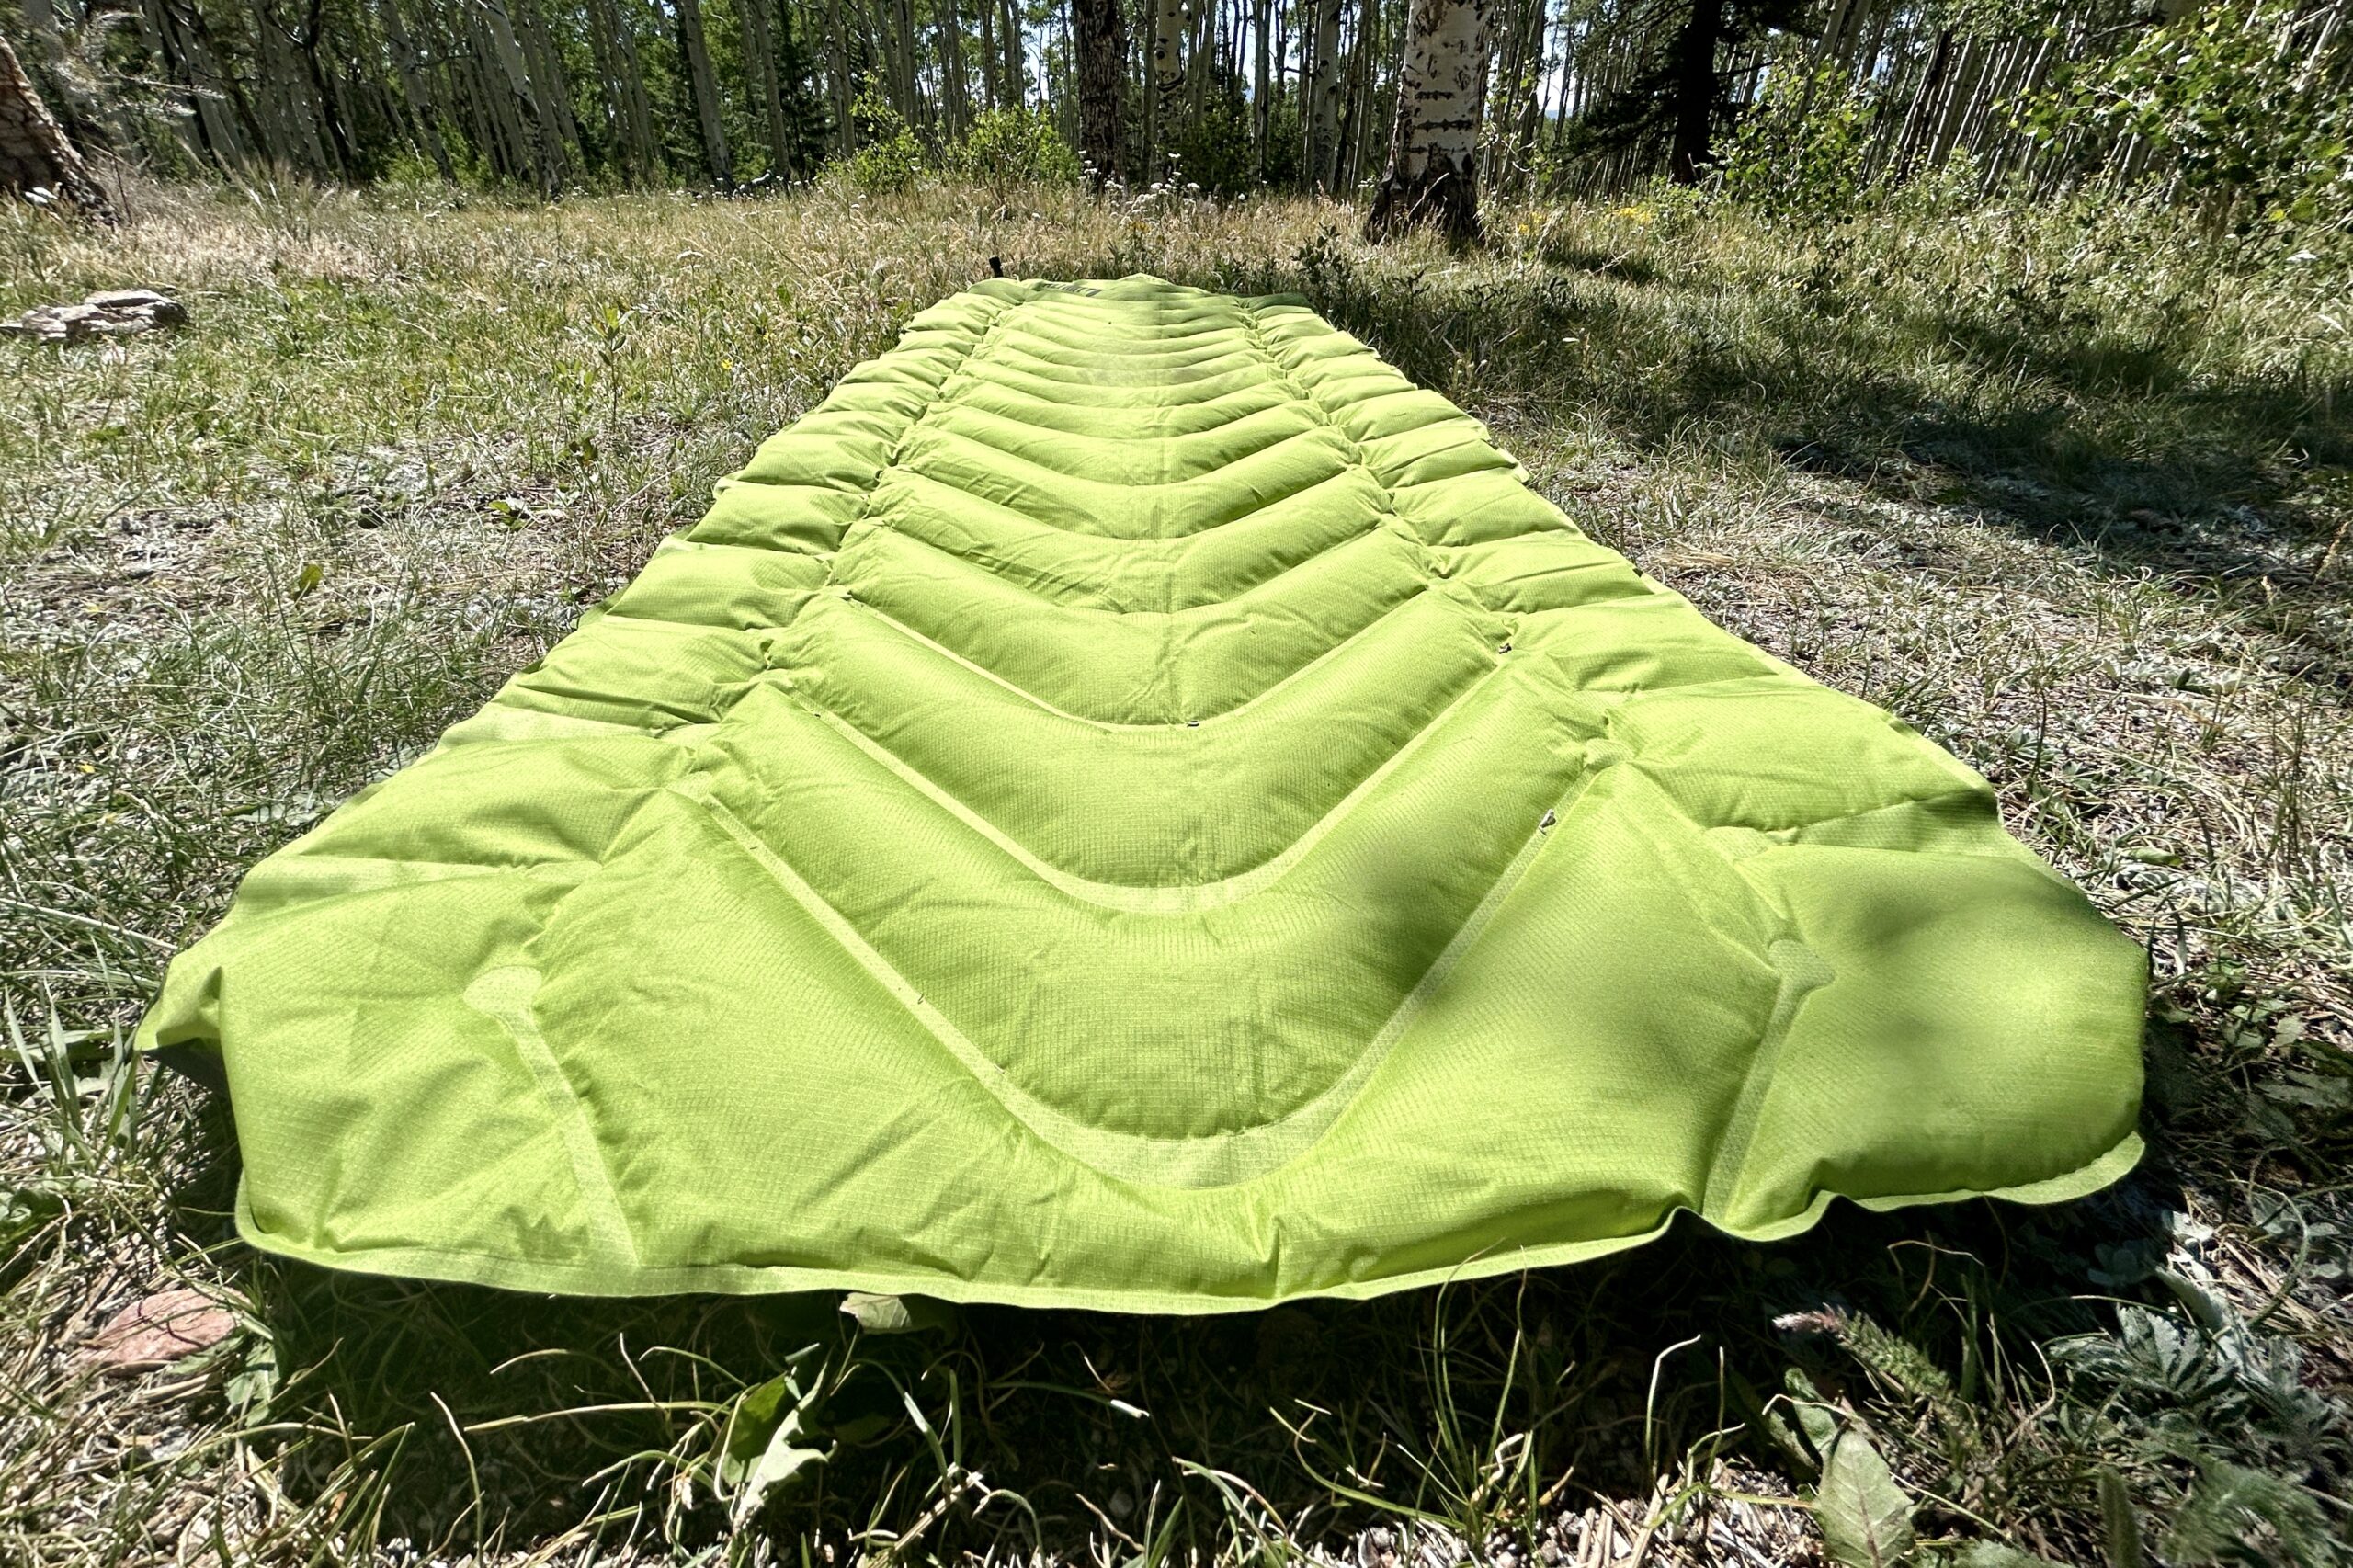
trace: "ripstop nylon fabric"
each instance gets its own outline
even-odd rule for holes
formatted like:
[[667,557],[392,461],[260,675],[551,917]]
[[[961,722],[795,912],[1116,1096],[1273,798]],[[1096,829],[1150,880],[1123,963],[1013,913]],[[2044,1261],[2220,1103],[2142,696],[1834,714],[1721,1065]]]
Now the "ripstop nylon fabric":
[[1836,1194],[1880,1207],[1986,1193],[2048,1201],[2103,1186],[2135,1159],[2143,960],[2074,889],[2005,835],[1987,784],[1905,726],[1742,643],[1573,528],[1472,420],[1290,299],[1233,300],[1140,278],[1083,286],[993,280],[935,306],[722,487],[707,517],[434,750],[255,869],[222,926],[174,961],[142,1043],[218,1054],[244,1161],[239,1224],[255,1245],[334,1266],[565,1292],[867,1289],[1026,1303],[1203,1312],[1589,1257],[1643,1239],[1684,1209],[1749,1238],[1802,1230]]

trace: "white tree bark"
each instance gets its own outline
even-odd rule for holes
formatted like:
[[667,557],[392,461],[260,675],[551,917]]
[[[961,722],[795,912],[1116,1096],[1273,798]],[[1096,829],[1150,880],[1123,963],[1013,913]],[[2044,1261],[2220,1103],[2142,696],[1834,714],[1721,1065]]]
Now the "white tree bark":
[[1389,164],[1368,222],[1368,233],[1378,239],[1417,222],[1432,222],[1456,242],[1468,242],[1478,237],[1477,163],[1492,43],[1489,0],[1412,0],[1407,18],[1404,60]]
[[1172,162],[1182,120],[1185,78],[1181,49],[1186,28],[1185,0],[1157,0],[1154,6],[1151,58],[1152,88],[1150,138],[1154,177],[1165,176]]
[[1305,185],[1312,190],[1332,193],[1335,183],[1338,151],[1338,131],[1342,87],[1339,51],[1343,0],[1313,0],[1312,46],[1307,91],[1308,127]]

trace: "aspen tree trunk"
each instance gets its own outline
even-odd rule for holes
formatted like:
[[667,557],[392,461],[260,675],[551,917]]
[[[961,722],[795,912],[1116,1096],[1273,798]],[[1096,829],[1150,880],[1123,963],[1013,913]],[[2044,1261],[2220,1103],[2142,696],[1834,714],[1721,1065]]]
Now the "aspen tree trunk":
[[1337,50],[1339,65],[1338,110],[1329,172],[1330,190],[1336,196],[1352,187],[1351,164],[1353,146],[1358,128],[1358,82],[1364,53],[1366,19],[1376,0],[1356,0],[1353,17],[1344,0]]
[[898,110],[910,127],[927,128],[929,119],[918,84],[917,67],[918,41],[911,0],[892,0],[892,24],[889,28],[895,46],[892,56],[898,81]]
[[962,52],[962,38],[955,0],[934,0],[936,46],[940,64],[940,123],[942,133],[950,139],[961,138],[968,123],[969,104]]
[[767,172],[779,181],[794,177],[788,127],[783,105],[769,11],[769,0],[736,0],[742,21],[745,66],[763,114],[768,156]]
[[[2021,172],[2030,172],[2032,165],[2029,161],[2026,171],[2020,171],[2017,161],[2022,149],[2031,160],[2032,149],[2023,137],[2006,129],[1995,141],[1993,154],[1987,158],[1981,178],[1980,196],[1990,197],[2005,179]],[[2056,43],[2052,36],[2046,34],[2036,47],[2013,92],[2014,97],[2040,89]]]
[[1366,228],[1370,238],[1388,238],[1416,223],[1431,223],[1458,244],[1477,239],[1481,231],[1477,208],[1478,154],[1492,40],[1487,0],[1413,0],[1407,12],[1404,58],[1388,170],[1377,192]]
[[600,89],[600,108],[611,148],[613,162],[625,183],[635,184],[642,178],[635,167],[635,153],[627,121],[623,88],[609,30],[593,0],[589,0],[587,30]]
[[454,180],[454,169],[441,133],[439,111],[429,85],[419,67],[419,53],[395,0],[378,0],[378,17],[413,126],[413,135],[445,181]]
[[1267,174],[1271,103],[1271,43],[1269,33],[1275,20],[1271,0],[1255,0],[1253,30],[1255,46],[1253,79],[1252,130],[1256,177],[1263,184]]
[[1185,0],[1155,0],[1151,58],[1151,162],[1154,177],[1165,177],[1173,162],[1185,83],[1182,58],[1182,43],[1185,27]]
[[1313,0],[1313,37],[1307,90],[1309,119],[1305,184],[1309,189],[1328,193],[1335,189],[1338,145],[1338,125],[1342,89],[1338,42],[1344,0]]
[[721,113],[721,102],[711,64],[699,0],[675,0],[681,51],[688,69],[691,95],[694,100],[709,172],[714,183],[723,191],[733,189],[733,167]]
[[654,126],[638,40],[636,0],[598,0],[613,18],[612,40],[617,65],[622,79],[625,109],[641,178],[651,181],[662,176],[664,160]]
[[256,111],[262,134],[263,150],[268,158],[278,164],[315,170],[325,161],[314,141],[305,142],[303,132],[314,129],[314,121],[301,110],[302,85],[286,62],[287,51],[282,32],[265,0],[255,0],[250,8]]
[[553,153],[558,185],[568,183],[573,170],[586,171],[587,156],[572,108],[571,90],[558,50],[535,0],[515,0],[517,23],[542,118],[541,131]]
[[1186,123],[1198,123],[1205,110],[1209,82],[1216,54],[1217,0],[1188,0],[1188,37],[1186,60]]
[[1987,70],[1987,61],[1993,46],[1973,37],[1967,42],[1941,117],[1926,151],[1927,163],[1931,169],[1940,166],[1949,155],[1970,119],[1978,113],[1981,91]]
[[1893,173],[1898,181],[1908,177],[1930,133],[1938,106],[1947,84],[1952,55],[1952,31],[1949,28],[1941,31],[1924,77],[1906,115],[1896,153]]
[[1549,18],[1546,0],[1529,0],[1529,9],[1530,57],[1528,65],[1529,75],[1519,103],[1518,119],[1509,129],[1516,164],[1515,188],[1525,195],[1534,189],[1538,137],[1551,85],[1547,50]]
[[505,179],[542,181],[541,165],[524,119],[529,82],[518,86],[501,50],[486,6],[469,7],[472,36],[467,58],[472,68],[472,94],[489,131],[482,142],[495,170]]
[[1004,96],[1000,84],[1001,59],[997,49],[995,18],[999,8],[994,0],[976,0],[981,68],[980,90],[983,108],[994,109],[1004,105]]
[[[1023,107],[1027,102],[1027,58],[1019,12],[1014,0],[979,0],[983,5],[1001,3],[1000,34],[1009,100],[1013,107]],[[1121,34],[1124,40],[1125,28],[1122,20]]]
[[881,70],[883,94],[894,114],[911,127],[916,119],[915,110],[907,84],[912,75],[905,69],[904,40],[896,24],[897,0],[870,0],[868,11],[870,43],[867,58]]
[[1336,177],[1336,189],[1353,190],[1359,184],[1370,157],[1374,53],[1381,44],[1377,25],[1380,0],[1362,0],[1356,20],[1355,36],[1349,56],[1346,106]]
[[207,151],[223,169],[238,169],[249,163],[251,145],[258,140],[246,99],[234,79],[223,73],[199,14],[183,10],[171,0],[148,0],[169,53],[176,56],[194,101],[196,129]]
[[1079,150],[1097,190],[1108,181],[1124,179],[1126,172],[1123,150],[1123,99],[1127,73],[1128,44],[1120,0],[1071,0],[1080,132]]
[[853,101],[846,12],[848,0],[827,0],[828,26],[827,52],[827,76],[834,117],[836,152],[846,156],[857,149],[857,132],[852,111]]
[[38,188],[62,198],[93,220],[110,225],[114,221],[112,207],[89,168],[44,105],[6,40],[0,37],[0,189],[18,196]]
[[498,66],[505,77],[511,97],[505,115],[516,138],[520,172],[534,170],[543,194],[552,195],[563,186],[565,175],[560,134],[530,66],[513,19],[503,0],[482,0],[481,9]]
[[348,177],[356,171],[357,155],[348,128],[350,123],[340,74],[332,72],[320,56],[325,40],[324,0],[310,0],[302,33],[299,39],[299,51],[325,131],[338,176]]
[[[1528,13],[1536,0],[1505,0],[1503,14],[1499,19],[1500,51],[1495,69],[1493,108],[1497,121],[1507,131],[1518,123],[1519,103],[1529,85],[1528,55]],[[1491,159],[1487,170],[1491,188],[1501,191],[1514,187],[1517,170],[1508,162],[1500,166]]]

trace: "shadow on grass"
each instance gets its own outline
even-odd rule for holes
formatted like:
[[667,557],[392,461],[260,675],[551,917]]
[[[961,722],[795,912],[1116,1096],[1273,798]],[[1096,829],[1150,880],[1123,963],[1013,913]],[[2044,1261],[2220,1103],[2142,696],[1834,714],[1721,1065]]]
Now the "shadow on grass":
[[1688,457],[1696,448],[1856,482],[1885,497],[1961,507],[2033,536],[2077,547],[2122,574],[2156,573],[2187,590],[2248,602],[2268,627],[2307,646],[2321,675],[2353,680],[2353,631],[2337,614],[2344,592],[2319,574],[2353,515],[2353,379],[2199,367],[2200,336],[2171,309],[2128,330],[2036,301],[1926,301],[1847,290],[1732,289],[1705,275],[1681,281],[1619,267],[1603,282],[1581,267],[1505,279],[1376,272],[1318,257],[1306,286],[1319,311],[1368,341],[1412,377],[1473,408],[1518,410],[1538,425],[1570,416],[1648,453]]
[[[1315,1302],[1199,1319],[969,1307],[915,1333],[863,1333],[830,1296],[598,1302],[340,1275],[244,1254],[239,1281],[268,1331],[246,1358],[275,1368],[276,1389],[247,1415],[296,1514],[285,1528],[346,1541],[516,1547],[574,1536],[678,1550],[767,1534],[840,1554],[896,1539],[930,1556],[1039,1551],[1077,1562],[1107,1540],[1141,1557],[1197,1550],[1209,1562],[1255,1535],[1322,1542],[1422,1516],[1465,1540],[1540,1551],[1546,1523],[1608,1497],[1642,1518],[1666,1483],[1705,1479],[1721,1455],[1775,1491],[1812,1480],[1815,1458],[1787,1400],[1792,1389],[1850,1409],[1893,1399],[1918,1423],[1940,1493],[2066,1560],[2091,1547],[2084,1521],[2094,1456],[2042,1432],[2000,1433],[1976,1412],[2043,1397],[2042,1347],[2102,1327],[2099,1295],[2143,1291],[2165,1257],[2177,1196],[2147,1169],[2105,1195],[2054,1209],[1979,1203],[1880,1216],[1841,1204],[1809,1235],[1772,1247],[1732,1243],[1687,1215],[1664,1239],[1613,1260],[1352,1303]],[[745,1522],[713,1489],[743,1393],[790,1368],[800,1391],[823,1385],[796,1441],[825,1454]],[[217,1214],[227,1198],[225,1158],[183,1200]],[[1963,1515],[1933,1507],[1924,1522],[1967,1528]]]

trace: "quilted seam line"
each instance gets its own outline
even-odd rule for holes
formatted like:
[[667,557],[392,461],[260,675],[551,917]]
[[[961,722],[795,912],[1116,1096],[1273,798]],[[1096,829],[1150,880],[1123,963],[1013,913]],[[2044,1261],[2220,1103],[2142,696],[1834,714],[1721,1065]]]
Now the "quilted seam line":
[[577,1187],[591,1245],[636,1267],[642,1262],[597,1138],[577,1092],[538,1025],[533,1003],[542,972],[532,966],[517,964],[497,967],[480,972],[461,994],[466,1006],[499,1023],[530,1073],[564,1145]]
[[[564,1144],[593,1245],[636,1266],[639,1257],[599,1141],[577,1093],[539,1027],[532,1004],[541,971],[526,965],[508,965],[479,973],[462,995],[467,1005],[498,1021],[530,1074]],[[709,722],[677,713],[680,722],[666,729],[714,727],[724,723],[741,699],[761,681],[756,676],[737,683]],[[953,365],[934,386],[923,410],[908,418],[891,449],[893,456],[915,426],[938,406],[945,382],[956,373]],[[1006,301],[992,312],[988,326],[974,334],[955,362],[960,365],[980,347],[1017,306]],[[844,535],[871,510],[879,483],[891,466],[888,461],[859,492],[858,510]],[[838,551],[824,552],[827,573],[823,586],[833,585]],[[687,626],[655,618],[623,617],[651,625]],[[911,324],[892,353],[906,354]],[[699,778],[699,757],[677,783]],[[769,641],[784,629],[760,628]],[[663,733],[665,729],[628,726],[642,733]],[[533,941],[548,927],[544,919],[533,932]],[[794,619],[808,603],[805,598],[795,609]]]
[[[1241,305],[1251,343],[1279,385],[1336,437],[1348,453],[1350,462],[1379,489],[1382,497],[1382,516],[1417,547],[1425,572],[1435,582],[1449,575],[1450,564],[1439,556],[1437,547],[1398,506],[1396,486],[1370,461],[1361,444],[1351,435],[1317,393],[1296,377],[1290,365],[1276,352],[1267,337],[1256,303],[1244,301]],[[1318,318],[1325,333],[1337,336],[1338,332]]]
[[[871,616],[897,633],[983,677],[1051,715],[1111,731],[1181,729],[1245,712],[1339,653],[1427,596],[1447,597],[1443,584],[1426,583],[1365,625],[1247,699],[1230,707],[1182,720],[1145,722],[1101,720],[1064,710],[973,660],[939,642],[866,600],[852,598],[847,601],[856,610]],[[1493,617],[1483,607],[1474,607],[1477,614]]]
[[[1213,1133],[1165,1137],[1108,1130],[1080,1120],[1029,1093],[937,1007],[824,896],[713,793],[707,779],[696,774],[680,778],[668,788],[707,812],[718,827],[763,869],[1016,1120],[1049,1148],[1112,1179],[1142,1186],[1195,1189],[1240,1186],[1266,1179],[1308,1153],[1342,1118],[1430,1001],[1482,939],[1553,831],[1569,820],[1605,769],[1591,767],[1572,782],[1489,885],[1471,913],[1341,1075],[1316,1095],[1280,1117],[1245,1128]],[[1273,1150],[1254,1170],[1244,1166],[1261,1145]]]
[[[1173,543],[1200,540],[1223,529],[1247,522],[1276,507],[1296,502],[1322,488],[1347,479],[1352,472],[1359,472],[1381,491],[1386,504],[1392,494],[1370,469],[1350,460],[1350,466],[1303,485],[1297,490],[1256,503],[1232,517],[1183,533],[1157,537],[1092,534],[1049,521],[1011,504],[977,495],[945,478],[913,467],[890,470],[1009,513],[1038,528],[1112,543]],[[1393,521],[1417,544],[1425,543],[1395,512],[1392,505],[1385,504],[1378,515],[1382,521]],[[879,477],[875,489],[882,488]]]
[[1278,881],[1350,817],[1358,807],[1452,717],[1479,697],[1506,667],[1498,660],[1481,672],[1385,756],[1291,843],[1263,860],[1224,877],[1197,883],[1171,884],[1117,883],[1080,877],[1044,859],[847,719],[794,685],[793,691],[819,718],[893,774],[1049,885],[1074,900],[1121,912],[1149,915],[1180,915],[1237,903]]
[[[1403,534],[1403,529],[1387,529],[1388,518],[1381,518],[1371,527],[1323,546],[1224,597],[1207,599],[1173,610],[1119,610],[1093,605],[1071,604],[974,555],[944,547],[892,521],[870,524],[879,531],[888,531],[949,563],[983,574],[1009,589],[1046,606],[1074,613],[1103,615],[1125,619],[1158,616],[1175,619],[1233,607],[1252,595],[1270,589],[1302,569],[1313,566],[1336,551],[1370,540],[1385,530]],[[1402,536],[1399,543],[1415,551],[1413,564],[1420,565],[1421,545],[1409,535]],[[1422,591],[1434,585],[1426,581]]]
[[[796,607],[786,624],[758,629],[764,664],[769,655],[775,640],[805,612],[810,603],[837,585],[835,574],[842,547],[850,531],[869,517],[883,476],[890,472],[897,452],[914,428],[937,406],[947,381],[956,372],[953,365],[933,387],[923,410],[908,417],[873,477],[859,490],[857,508],[837,541],[835,550],[824,552],[784,551],[779,552],[816,555],[826,562],[824,576]],[[762,682],[760,674],[736,683],[724,706],[718,708],[710,720],[695,722],[715,727],[725,723],[742,699]],[[962,348],[955,364],[960,367],[1017,307],[1011,304],[991,301],[999,307],[992,313],[988,325],[972,335],[972,341]],[[919,329],[912,319],[892,348],[873,362],[879,365],[899,356],[911,356],[915,352],[907,340]],[[676,537],[686,538],[693,531],[689,529]],[[694,727],[686,723],[673,728]]]
[[1727,1210],[1738,1192],[1748,1152],[1777,1075],[1779,1058],[1807,997],[1836,978],[1829,965],[1798,937],[1783,935],[1768,943],[1766,957],[1779,976],[1773,1006],[1744,1071],[1740,1091],[1713,1144],[1708,1176],[1696,1211],[1711,1221]]
[[[1121,615],[1146,614],[1174,615],[1231,604],[1241,596],[1269,585],[1336,551],[1366,539],[1389,526],[1389,518],[1377,515],[1368,527],[1322,544],[1247,584],[1226,597],[1201,599],[1169,609],[1121,609],[1107,604],[1077,602],[1064,594],[1102,593],[1083,572],[1056,563],[1051,566],[1027,566],[1001,547],[1001,539],[978,538],[969,551],[945,546],[897,516],[887,525],[893,533],[940,554],[985,570],[998,579],[1057,608]],[[1112,540],[1106,536],[1086,535],[1026,517],[1022,520],[1067,539],[1095,539],[1108,544],[1151,542]],[[1231,523],[1179,538],[1188,543]],[[1172,552],[1171,574],[1187,552]]]
[[[962,443],[981,449],[993,456],[1052,476],[1055,480],[1087,484],[1117,484],[1120,489],[1147,494],[1200,482],[1232,468],[1295,444],[1314,443],[1319,436],[1335,437],[1344,444],[1348,437],[1329,426],[1321,424],[1305,428],[1285,432],[1259,446],[1233,455],[1199,472],[1173,478],[1134,483],[1097,480],[1088,475],[1056,467],[1038,458],[1011,449],[969,429],[942,425],[930,426],[930,433],[936,443]],[[1302,491],[1273,498],[1252,510],[1273,505],[1341,475],[1334,474],[1302,486]],[[1345,465],[1362,466],[1346,448],[1338,455]],[[927,472],[923,475],[943,484],[949,483]]]

